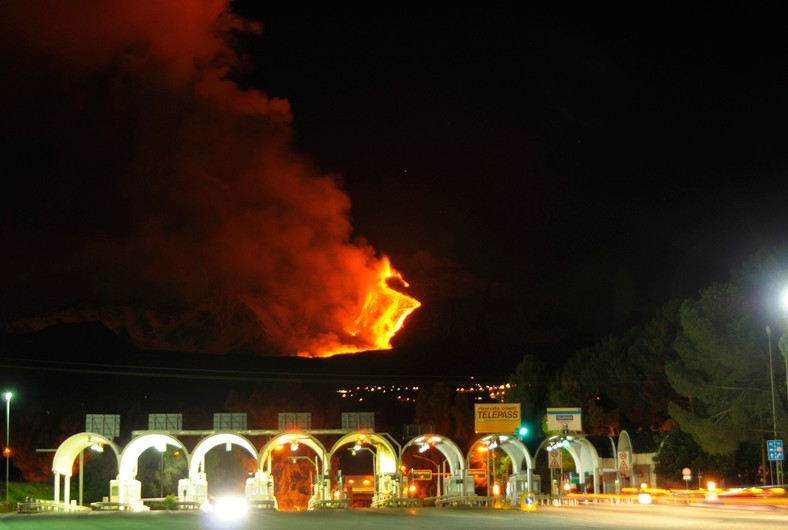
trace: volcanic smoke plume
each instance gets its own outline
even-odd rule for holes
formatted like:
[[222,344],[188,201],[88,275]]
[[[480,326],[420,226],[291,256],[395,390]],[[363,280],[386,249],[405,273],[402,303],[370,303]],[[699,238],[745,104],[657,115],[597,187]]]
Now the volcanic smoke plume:
[[[4,2],[0,10],[0,62],[4,81],[0,86],[0,129],[5,179],[1,205],[0,320],[7,331],[24,331],[59,322],[100,321],[144,347],[211,352],[245,351],[272,354],[323,354],[378,348],[377,339],[351,328],[370,319],[359,315],[373,301],[392,297],[369,294],[380,287],[387,265],[365,241],[351,241],[350,201],[336,181],[290,149],[291,119],[288,103],[253,90],[242,90],[229,79],[239,62],[229,43],[234,35],[263,29],[230,13],[226,0],[189,0],[150,2],[107,0],[55,1]],[[403,317],[419,303],[405,296],[396,316]]]

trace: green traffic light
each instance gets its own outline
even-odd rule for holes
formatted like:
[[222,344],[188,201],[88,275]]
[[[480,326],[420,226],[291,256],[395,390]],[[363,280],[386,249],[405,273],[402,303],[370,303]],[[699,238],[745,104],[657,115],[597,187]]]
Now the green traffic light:
[[518,430],[518,434],[521,436],[523,436],[527,435],[528,431],[527,427],[520,427]]

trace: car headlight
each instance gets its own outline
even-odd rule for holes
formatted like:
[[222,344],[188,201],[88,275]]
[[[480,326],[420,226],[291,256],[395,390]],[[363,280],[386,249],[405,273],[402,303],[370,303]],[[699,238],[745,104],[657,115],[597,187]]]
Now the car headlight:
[[217,518],[227,522],[237,521],[246,517],[248,512],[249,507],[246,498],[235,496],[218,498],[213,505],[213,515]]

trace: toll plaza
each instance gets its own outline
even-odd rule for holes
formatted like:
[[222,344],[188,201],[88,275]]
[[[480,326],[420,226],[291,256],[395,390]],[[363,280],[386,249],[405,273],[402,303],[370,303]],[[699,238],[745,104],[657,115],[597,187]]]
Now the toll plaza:
[[[524,442],[518,404],[496,404],[477,408],[476,439],[464,450],[446,434],[426,431],[397,441],[391,434],[374,430],[374,413],[342,413],[342,426],[336,429],[312,429],[310,413],[280,413],[278,429],[247,429],[245,414],[214,414],[214,430],[184,430],[179,414],[150,414],[149,429],[132,431],[131,439],[123,446],[117,444],[119,417],[111,415],[87,415],[86,431],[72,435],[56,449],[53,461],[54,499],[41,509],[60,510],[104,509],[145,510],[147,506],[137,474],[139,457],[152,447],[163,453],[169,449],[185,460],[185,475],[178,480],[176,505],[180,509],[197,509],[212,501],[211,477],[206,467],[206,455],[215,450],[238,448],[254,461],[254,470],[248,473],[243,493],[250,506],[259,509],[278,509],[273,463],[295,463],[301,460],[309,462],[310,478],[308,509],[350,508],[354,495],[369,495],[369,507],[396,507],[434,505],[492,506],[496,502],[517,507],[523,499],[562,494],[574,483],[564,477],[561,454],[573,458],[577,484],[587,484],[593,491],[602,492],[607,486],[602,477],[612,471],[621,474],[619,454],[631,454],[634,437],[623,437],[622,452],[610,438],[611,456],[596,449],[606,447],[580,433],[574,418],[561,424],[560,434],[542,439],[533,455]],[[83,452],[87,451],[109,452],[116,462],[117,474],[108,484],[106,498],[83,507],[81,489]],[[355,484],[342,468],[342,457],[360,454],[373,462],[369,484]],[[71,482],[79,458],[80,499],[71,499]],[[536,471],[539,458],[551,475],[544,485]],[[504,456],[508,458],[505,471],[494,463]],[[409,467],[404,462],[419,462]]]

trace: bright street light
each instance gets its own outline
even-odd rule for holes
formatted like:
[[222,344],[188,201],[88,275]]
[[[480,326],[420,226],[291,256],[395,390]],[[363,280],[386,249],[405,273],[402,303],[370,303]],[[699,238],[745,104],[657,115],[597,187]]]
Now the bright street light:
[[784,313],[788,314],[788,288],[787,288],[782,291],[782,292],[780,296],[780,303],[782,310],[783,308]]
[[788,402],[788,288],[783,290],[780,298],[781,306],[783,311],[784,323],[783,327],[784,331],[778,343],[779,348],[785,360],[786,378],[786,392],[787,404]]
[[10,452],[10,403],[13,396],[12,392],[6,392],[2,395],[6,402],[6,427],[7,425],[6,434],[6,468],[5,491],[5,502],[8,503],[9,487],[9,474]]

